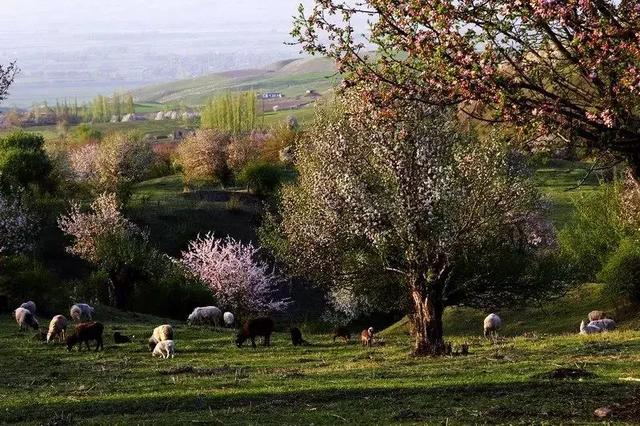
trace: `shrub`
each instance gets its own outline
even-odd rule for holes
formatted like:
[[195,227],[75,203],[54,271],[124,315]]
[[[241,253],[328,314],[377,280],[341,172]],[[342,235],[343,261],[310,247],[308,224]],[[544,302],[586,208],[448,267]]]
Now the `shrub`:
[[232,176],[228,164],[228,149],[230,141],[229,135],[215,130],[197,130],[195,134],[186,138],[178,148],[179,161],[183,171],[183,179],[186,186],[196,185],[203,183],[220,183],[225,184],[229,182]]
[[636,304],[640,304],[640,242],[631,238],[627,238],[622,241],[617,249],[609,258],[598,276],[599,279],[606,284],[609,289],[614,295],[629,299]]
[[72,133],[75,140],[80,143],[94,142],[98,141],[102,139],[102,133],[87,123],[82,123],[75,128]]
[[40,135],[18,131],[9,134],[0,138],[0,184],[5,191],[12,186],[17,186],[25,188],[30,184],[34,184],[46,189],[50,188],[50,181],[49,176],[52,167],[44,149],[44,138]]
[[265,196],[273,194],[280,186],[287,177],[286,169],[282,165],[260,161],[250,163],[242,169],[237,178],[239,184],[243,185],[253,192],[258,195]]

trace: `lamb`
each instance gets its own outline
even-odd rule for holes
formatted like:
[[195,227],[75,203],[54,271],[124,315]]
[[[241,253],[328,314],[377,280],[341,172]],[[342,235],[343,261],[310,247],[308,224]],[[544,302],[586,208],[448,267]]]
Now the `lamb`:
[[612,319],[606,318],[594,321],[590,321],[588,325],[590,326],[594,326],[599,328],[603,331],[611,331],[615,330],[616,326],[615,321]]
[[152,335],[149,340],[149,349],[153,350],[159,342],[167,340],[173,340],[174,333],[171,325],[166,324],[157,327],[154,329]]
[[115,333],[114,331],[113,338],[115,343],[118,344],[130,343],[132,340],[132,338],[128,336],[124,335],[123,336],[120,332],[116,331]]
[[369,327],[369,328],[362,331],[361,334],[361,342],[363,346],[367,346],[371,349],[373,341],[374,333],[374,329],[373,327]]
[[295,346],[308,344],[309,343],[305,340],[304,340],[301,332],[299,328],[295,327],[294,327],[290,329],[290,332],[292,343]]
[[247,339],[251,339],[252,347],[256,349],[255,338],[257,336],[263,336],[263,346],[270,346],[270,338],[274,328],[274,323],[272,319],[267,317],[263,317],[245,321],[243,327],[239,332],[237,336],[236,343],[237,347],[241,347],[246,340]]
[[33,314],[27,309],[22,307],[18,307],[14,312],[14,316],[19,326],[21,331],[29,328],[27,327],[31,327],[35,330],[38,330],[39,324],[37,320]]
[[230,312],[225,312],[223,315],[223,319],[224,323],[227,327],[231,327],[233,326],[235,322],[235,318],[233,314]]
[[584,320],[583,320],[580,325],[580,334],[593,334],[600,333],[604,330],[590,323],[586,325]]
[[598,310],[592,310],[588,315],[588,319],[590,322],[604,319],[608,317],[606,312]]
[[484,330],[484,334],[485,338],[490,338],[492,335],[494,338],[498,336],[497,330],[501,328],[502,322],[499,316],[494,313],[490,313],[484,320],[483,326]]
[[350,340],[351,336],[351,335],[347,328],[342,326],[339,326],[334,329],[333,336],[333,340],[335,343],[336,338],[340,337],[341,338],[346,342]]
[[98,322],[87,322],[79,324],[75,329],[74,333],[67,337],[66,342],[68,351],[71,351],[74,345],[78,343],[78,350],[82,350],[82,343],[84,342],[88,350],[90,350],[89,341],[96,341],[96,347],[95,349],[96,353],[99,349],[103,349],[103,335],[104,325]]
[[67,319],[62,315],[55,315],[50,322],[48,332],[46,338],[48,344],[52,339],[57,338],[62,342],[65,338],[66,331],[67,325]]
[[35,302],[31,301],[28,301],[21,304],[20,307],[26,309],[30,311],[32,315],[35,315],[36,313],[36,306]]
[[196,307],[193,311],[188,317],[187,322],[190,325],[208,323],[212,323],[216,326],[218,326],[222,317],[222,311],[218,308],[214,306],[208,306],[204,307]]
[[81,303],[77,303],[72,306],[70,310],[70,316],[75,322],[80,322],[84,319],[91,321],[95,312],[94,308],[87,304]]
[[152,355],[153,357],[160,356],[164,359],[168,359],[169,357],[173,358],[175,353],[175,346],[173,340],[164,340],[159,342],[158,342],[153,350]]

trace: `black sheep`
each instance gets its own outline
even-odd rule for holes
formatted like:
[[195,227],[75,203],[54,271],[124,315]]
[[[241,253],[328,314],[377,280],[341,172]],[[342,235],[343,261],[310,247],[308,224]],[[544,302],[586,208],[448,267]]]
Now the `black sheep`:
[[271,334],[273,333],[274,327],[274,323],[272,319],[267,317],[263,317],[245,321],[244,325],[237,335],[236,344],[240,348],[247,339],[251,339],[252,347],[256,349],[255,338],[257,336],[262,336],[264,339],[264,346],[269,346]]
[[114,332],[113,337],[115,343],[118,344],[130,343],[131,342],[131,338],[125,335],[123,335],[119,332],[115,331],[117,332]]
[[308,342],[303,339],[302,334],[299,328],[295,327],[294,327],[290,329],[292,344],[295,346],[308,344]]

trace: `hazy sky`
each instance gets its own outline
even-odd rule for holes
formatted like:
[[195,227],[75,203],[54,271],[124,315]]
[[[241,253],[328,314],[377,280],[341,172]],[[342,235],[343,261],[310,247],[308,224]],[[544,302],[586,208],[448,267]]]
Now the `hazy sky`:
[[166,30],[213,31],[220,26],[227,28],[237,24],[264,24],[272,30],[288,31],[300,0],[110,0],[1,0],[1,8],[0,19],[1,31],[40,32],[56,31],[75,32],[84,32],[88,30],[95,32],[107,32],[132,30],[161,31]]

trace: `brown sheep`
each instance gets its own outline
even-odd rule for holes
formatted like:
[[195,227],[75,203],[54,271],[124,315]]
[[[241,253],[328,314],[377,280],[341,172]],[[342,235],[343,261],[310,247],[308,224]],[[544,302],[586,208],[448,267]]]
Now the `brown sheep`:
[[340,337],[341,338],[346,342],[350,340],[351,336],[350,332],[347,328],[342,326],[339,326],[334,329],[333,336],[333,340],[335,343],[336,338]]
[[594,321],[600,320],[608,318],[608,316],[606,312],[598,310],[592,310],[588,315],[589,322]]
[[237,336],[236,343],[237,347],[241,347],[246,340],[247,339],[251,339],[252,347],[256,349],[255,338],[257,336],[263,336],[263,346],[270,346],[270,338],[274,328],[274,323],[272,319],[267,317],[263,317],[245,321],[243,327],[239,332]]
[[80,352],[83,341],[86,345],[88,350],[90,350],[89,341],[96,341],[96,351],[103,348],[103,335],[104,325],[98,322],[88,322],[79,324],[71,335],[67,337],[66,342],[68,351],[71,351],[74,345],[77,344]]
[[361,334],[361,341],[363,346],[368,346],[370,349],[372,346],[374,334],[374,330],[373,327],[369,327],[369,328],[362,331]]

